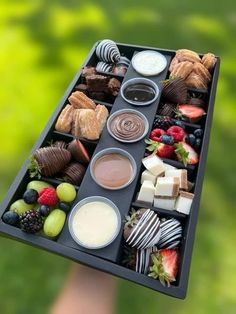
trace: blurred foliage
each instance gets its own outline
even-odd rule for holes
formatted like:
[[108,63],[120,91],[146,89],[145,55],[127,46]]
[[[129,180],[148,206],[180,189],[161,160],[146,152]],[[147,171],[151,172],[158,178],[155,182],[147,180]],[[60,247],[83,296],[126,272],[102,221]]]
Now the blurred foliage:
[[[0,0],[0,77],[1,142],[0,161],[0,197],[3,198],[21,165],[26,158],[67,86],[96,40],[109,37],[115,41],[170,49],[187,48],[202,52],[213,52],[222,58],[221,69],[210,146],[191,270],[188,295],[185,301],[175,300],[123,280],[119,281],[120,286],[117,304],[118,313],[126,314],[139,313],[152,314],[160,312],[169,313],[187,313],[198,314],[225,313],[230,314],[236,312],[236,252],[234,248],[236,236],[235,221],[236,217],[235,204],[235,138],[236,90],[235,81],[236,61],[235,57],[236,51],[235,33],[236,29],[236,6],[233,0],[218,1],[208,0],[193,2],[187,1],[153,0],[109,1],[89,1],[79,2],[75,0],[33,0],[10,1]],[[0,314],[47,313],[48,308],[61,287],[70,262],[66,260],[16,242],[1,238],[0,243],[1,254],[0,261]]]

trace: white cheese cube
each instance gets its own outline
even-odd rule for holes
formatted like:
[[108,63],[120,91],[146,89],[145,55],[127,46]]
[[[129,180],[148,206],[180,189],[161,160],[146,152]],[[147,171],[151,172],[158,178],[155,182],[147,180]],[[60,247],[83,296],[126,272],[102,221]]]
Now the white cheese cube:
[[168,210],[174,210],[175,206],[176,198],[162,197],[154,197],[154,207],[160,208]]
[[186,192],[181,191],[179,197],[177,199],[175,206],[175,208],[177,211],[187,215],[189,215],[193,199],[194,195],[194,194]]
[[146,170],[142,172],[141,179],[141,183],[142,185],[145,180],[151,181],[155,186],[156,182],[156,176],[151,173],[150,171]]
[[168,169],[170,170],[166,170],[165,175],[167,177],[178,177],[180,181],[180,189],[188,190],[188,183],[187,170],[185,169]]
[[145,180],[142,185],[138,194],[137,201],[142,202],[148,203],[148,204],[152,205],[154,197],[154,193],[155,189],[154,185],[152,181]]
[[157,155],[153,154],[147,157],[143,158],[142,162],[146,169],[150,171],[153,175],[158,176],[164,174],[165,170],[165,166],[163,162]]
[[179,192],[179,178],[171,177],[160,177],[156,179],[158,180],[157,181],[155,189],[155,196],[164,196],[173,197],[177,197]]

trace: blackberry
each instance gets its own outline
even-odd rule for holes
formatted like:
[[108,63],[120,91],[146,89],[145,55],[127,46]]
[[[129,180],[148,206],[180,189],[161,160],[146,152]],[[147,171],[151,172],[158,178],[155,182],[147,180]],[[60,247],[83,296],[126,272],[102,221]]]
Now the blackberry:
[[175,105],[171,103],[165,103],[159,110],[158,112],[160,115],[174,117],[175,115],[176,105]]
[[43,225],[43,221],[41,215],[39,211],[31,210],[29,210],[20,215],[20,225],[22,230],[28,233],[35,233],[42,229]]
[[171,126],[173,125],[173,122],[171,118],[167,116],[161,116],[163,117],[157,116],[156,116],[154,120],[154,122],[153,127],[155,128],[159,128],[165,130],[166,130]]

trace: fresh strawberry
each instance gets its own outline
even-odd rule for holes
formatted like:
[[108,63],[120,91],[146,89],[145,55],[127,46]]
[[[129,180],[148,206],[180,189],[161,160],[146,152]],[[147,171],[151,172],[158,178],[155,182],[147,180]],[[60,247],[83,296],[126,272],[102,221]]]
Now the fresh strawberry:
[[157,142],[158,142],[162,141],[160,139],[162,135],[166,134],[166,132],[164,130],[157,128],[155,129],[154,129],[151,131],[150,138],[151,139]]
[[39,193],[39,197],[37,201],[39,204],[44,205],[52,206],[57,204],[58,202],[59,201],[57,196],[56,191],[54,188],[48,187],[50,188],[45,188]]
[[183,162],[185,166],[188,164],[197,164],[199,160],[199,158],[198,154],[190,145],[185,142],[182,141],[182,142],[177,143],[173,146],[175,146],[175,152],[179,161]]
[[162,143],[161,142],[157,149],[156,154],[157,155],[162,158],[170,158],[172,155],[175,149],[174,146],[169,145]]
[[191,122],[196,122],[200,120],[202,116],[206,114],[206,112],[201,108],[197,106],[186,104],[182,104],[177,107],[177,113],[176,111],[177,116],[180,116],[186,120],[190,121]]
[[158,278],[160,280],[161,284],[165,286],[167,284],[168,288],[170,285],[170,283],[176,280],[176,276],[178,268],[179,256],[178,251],[175,249],[162,249],[158,251],[151,254],[151,265],[149,269],[150,272],[149,272],[148,276],[153,278],[156,279]]
[[146,143],[149,144],[146,149],[151,152],[154,152],[155,150],[156,155],[157,155],[162,158],[170,158],[174,152],[175,148],[174,146],[165,144],[164,143],[160,143],[153,140],[145,140]]
[[175,142],[179,142],[183,140],[186,135],[186,133],[183,129],[182,127],[176,126],[172,126],[167,130],[167,134],[172,136],[173,137]]

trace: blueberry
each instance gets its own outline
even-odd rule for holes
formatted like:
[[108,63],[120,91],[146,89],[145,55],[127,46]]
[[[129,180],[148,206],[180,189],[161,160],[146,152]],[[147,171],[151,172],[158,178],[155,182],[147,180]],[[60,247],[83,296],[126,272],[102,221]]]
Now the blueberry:
[[200,138],[197,138],[195,142],[194,148],[199,151],[201,147],[202,141]]
[[185,126],[183,122],[178,120],[176,121],[174,121],[174,125],[178,126],[185,130]]
[[165,134],[161,136],[160,139],[161,142],[168,145],[173,145],[174,143],[174,138],[170,135]]
[[25,203],[29,204],[33,204],[36,203],[39,196],[38,192],[36,190],[32,189],[27,189],[23,195],[23,200],[24,198]]
[[9,211],[3,214],[2,219],[5,223],[13,226],[17,226],[17,225],[19,221],[19,216],[16,212],[12,211]]
[[201,129],[197,129],[194,131],[194,135],[198,138],[202,138],[203,134],[203,130]]
[[50,211],[50,207],[46,205],[41,205],[38,209],[39,213],[40,211],[41,216],[45,217],[49,215]]
[[186,137],[186,141],[190,146],[194,146],[196,141],[196,136],[195,138],[194,134],[188,134]]
[[58,207],[60,209],[67,213],[71,210],[71,205],[67,203],[63,202],[59,202]]

